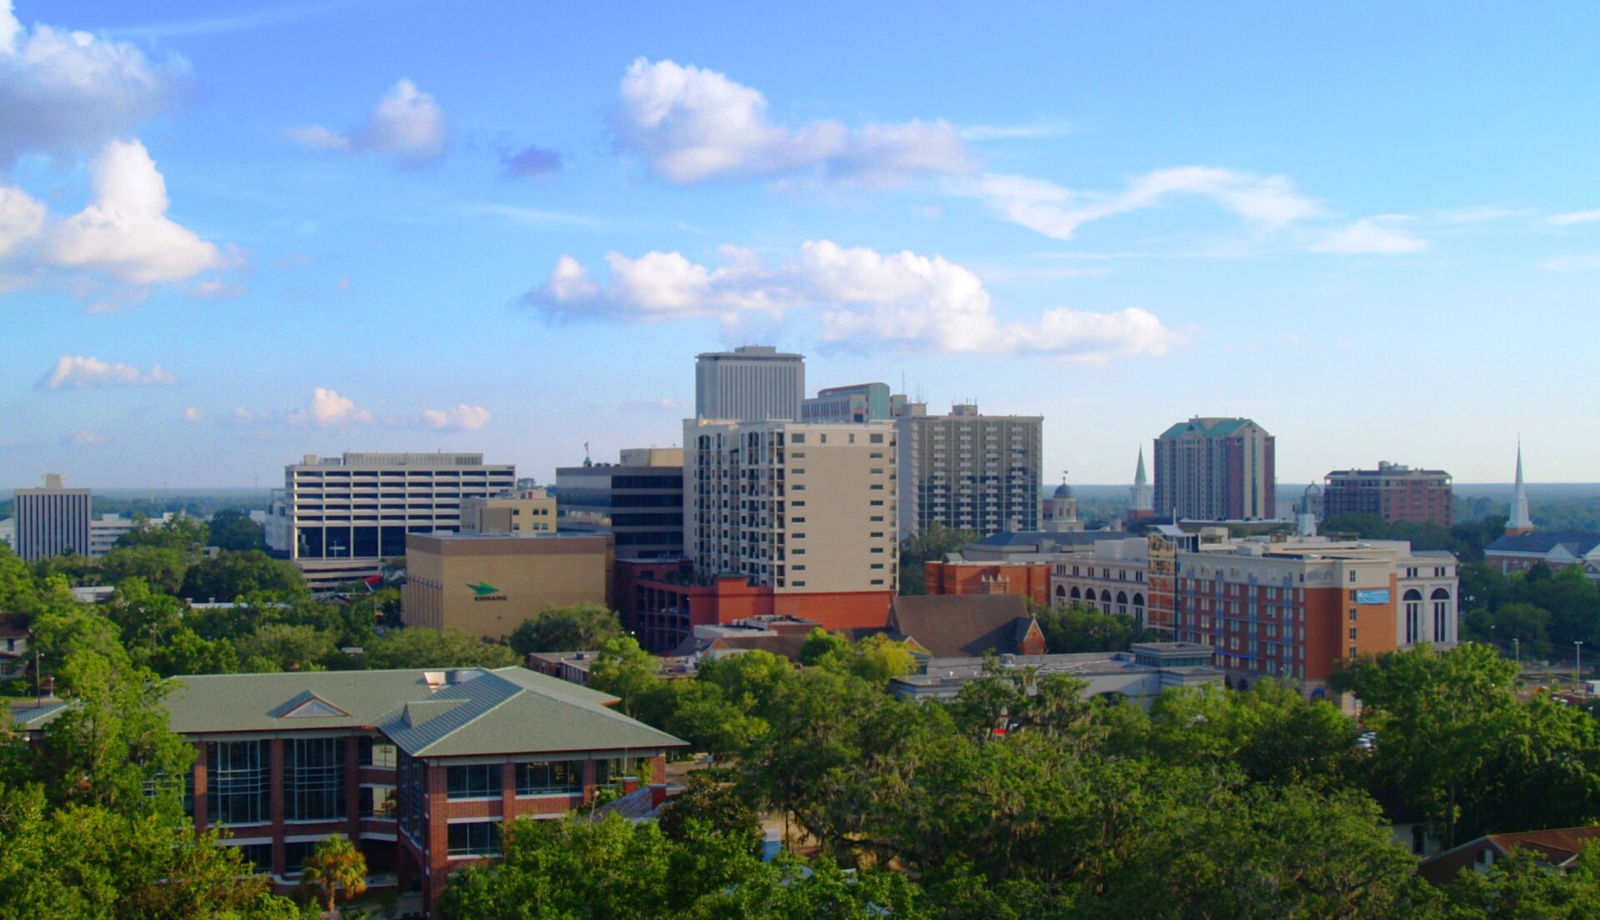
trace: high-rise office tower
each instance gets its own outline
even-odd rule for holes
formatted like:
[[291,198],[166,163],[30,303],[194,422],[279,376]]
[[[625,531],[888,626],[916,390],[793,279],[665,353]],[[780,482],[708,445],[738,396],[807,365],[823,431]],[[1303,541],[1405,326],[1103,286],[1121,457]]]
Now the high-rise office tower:
[[1452,525],[1452,478],[1443,470],[1416,469],[1384,461],[1374,470],[1355,469],[1332,471],[1326,475],[1322,498],[1324,518],[1349,513],[1367,514],[1382,518],[1387,524],[1401,521],[1434,523],[1447,528]]
[[556,479],[564,526],[603,528],[614,535],[616,557],[629,559],[674,558],[683,554],[684,516],[684,451],[680,448],[637,448],[621,450],[617,464],[601,463],[557,468]]
[[1252,420],[1241,418],[1195,418],[1173,425],[1155,440],[1155,508],[1158,515],[1174,514],[1180,519],[1217,520],[1271,519],[1275,517],[1275,495],[1274,438]]
[[804,357],[798,354],[780,353],[772,346],[741,346],[730,352],[705,353],[698,355],[696,367],[696,417],[742,421],[799,420],[805,391]]
[[907,414],[907,400],[903,394],[891,394],[888,384],[877,382],[819,389],[817,396],[805,399],[802,405],[802,420],[808,422],[862,422],[892,419]]
[[89,555],[91,548],[90,538],[91,490],[65,488],[61,474],[44,474],[42,487],[15,489],[16,552],[23,561],[34,561],[68,551],[81,555]]
[[894,421],[899,434],[900,502],[899,518],[902,534],[918,533],[935,523],[985,534],[1038,530],[1040,524],[1042,416],[981,416],[975,404],[958,404],[945,416],[927,416],[925,404],[912,403],[906,414]]
[[756,422],[692,419],[684,421],[684,551],[702,576],[739,575],[757,587],[770,587],[777,594],[839,595],[894,592],[897,575],[895,429],[887,422],[827,425],[777,421]]
[[511,491],[516,481],[514,465],[487,465],[479,453],[346,453],[339,457],[304,456],[302,463],[286,466],[284,492],[272,502],[265,529],[268,548],[294,561],[314,588],[331,588],[378,573],[383,559],[405,555],[406,533],[456,532],[460,529],[462,498],[486,498]]

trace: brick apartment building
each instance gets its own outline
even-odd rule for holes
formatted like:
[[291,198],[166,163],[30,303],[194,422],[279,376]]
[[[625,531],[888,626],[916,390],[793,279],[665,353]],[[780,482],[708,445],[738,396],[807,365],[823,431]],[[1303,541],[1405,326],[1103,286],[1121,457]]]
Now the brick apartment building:
[[[305,860],[319,841],[333,835],[347,835],[367,858],[370,887],[420,891],[430,912],[450,872],[499,854],[502,823],[519,818],[558,817],[582,806],[603,786],[659,804],[664,795],[665,752],[685,743],[609,709],[617,698],[518,667],[496,669],[408,670],[187,676],[167,702],[171,727],[196,746],[190,806],[197,828],[225,827],[224,845],[237,847],[283,893],[296,886]],[[49,710],[22,726],[33,731],[49,720]]]
[[1356,469],[1332,471],[1326,475],[1322,498],[1324,515],[1328,517],[1350,513],[1370,514],[1390,524],[1400,521],[1430,523],[1449,528],[1453,521],[1451,475],[1442,470],[1413,469],[1404,465],[1380,462],[1377,470]]

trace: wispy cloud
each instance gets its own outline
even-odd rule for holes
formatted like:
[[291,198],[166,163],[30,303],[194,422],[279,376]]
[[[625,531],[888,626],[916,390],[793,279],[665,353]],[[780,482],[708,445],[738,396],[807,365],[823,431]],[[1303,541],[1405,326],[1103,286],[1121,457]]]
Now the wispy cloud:
[[560,225],[591,228],[600,228],[608,225],[606,220],[594,216],[560,211],[491,203],[473,203],[465,206],[467,213],[492,215],[516,222],[531,225]]
[[1309,247],[1313,251],[1343,254],[1363,254],[1392,255],[1418,252],[1429,248],[1429,242],[1408,232],[1402,225],[1412,222],[1415,218],[1405,215],[1381,215],[1359,220],[1345,227],[1327,234]]
[[291,4],[233,15],[169,21],[124,27],[110,30],[110,34],[124,37],[165,38],[203,36],[234,33],[303,21],[356,5],[355,0],[329,0],[329,2]]
[[1600,269],[1600,254],[1576,254],[1551,257],[1539,263],[1539,267],[1543,270],[1561,272],[1586,271]]
[[950,186],[955,193],[979,198],[992,211],[1007,220],[1055,239],[1068,240],[1086,223],[1156,206],[1173,195],[1191,195],[1205,198],[1240,217],[1273,229],[1318,214],[1318,204],[1299,194],[1286,176],[1266,176],[1215,167],[1190,166],[1159,170],[1131,179],[1122,191],[1109,193],[1079,191],[1027,176],[986,174],[968,182],[957,181]]
[[36,384],[36,389],[49,390],[174,385],[177,381],[176,377],[156,363],[146,372],[130,364],[109,362],[90,356],[61,356],[53,368],[45,373]]
[[502,167],[502,176],[509,179],[522,178],[533,179],[546,177],[559,172],[563,164],[560,152],[531,145],[518,151],[501,150],[499,155]]
[[1600,209],[1553,215],[1547,219],[1549,223],[1558,226],[1567,226],[1600,221]]
[[1012,125],[968,125],[958,128],[961,139],[978,142],[997,140],[1029,140],[1059,137],[1074,133],[1074,127],[1066,121],[1051,119],[1045,119]]

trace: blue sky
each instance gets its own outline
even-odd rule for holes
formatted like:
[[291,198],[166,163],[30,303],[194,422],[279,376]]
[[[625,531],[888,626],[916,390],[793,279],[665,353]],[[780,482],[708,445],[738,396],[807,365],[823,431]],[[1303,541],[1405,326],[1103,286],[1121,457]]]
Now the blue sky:
[[631,446],[674,444],[691,401],[694,354],[764,341],[807,354],[810,388],[882,379],[940,407],[970,398],[985,411],[1045,415],[1047,479],[1128,481],[1138,448],[1172,422],[1193,415],[1250,415],[1276,435],[1281,483],[1384,460],[1448,469],[1462,482],[1508,479],[1519,433],[1532,481],[1592,481],[1600,442],[1593,357],[1600,262],[1600,21],[1595,4],[1456,4],[1208,4],[605,4],[343,2],[155,3],[0,1],[0,452],[1,482],[26,486],[47,469],[97,487],[275,485],[299,455],[347,450],[476,450],[546,481],[555,467]]

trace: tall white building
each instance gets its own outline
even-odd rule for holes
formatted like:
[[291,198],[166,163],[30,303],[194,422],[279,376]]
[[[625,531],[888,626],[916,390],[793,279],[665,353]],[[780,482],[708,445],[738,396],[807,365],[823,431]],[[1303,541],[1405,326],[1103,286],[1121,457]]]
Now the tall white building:
[[894,592],[897,574],[895,428],[888,422],[814,424],[780,421],[749,422],[692,418],[684,422],[684,496],[685,552],[701,575],[739,575],[778,594],[814,593]]
[[90,535],[91,493],[89,489],[66,488],[61,473],[44,474],[42,488],[15,489],[15,551],[23,561],[34,561],[68,551],[81,555],[89,555],[91,548]]
[[910,535],[937,523],[986,535],[998,532],[1038,531],[1040,523],[1042,416],[982,416],[974,404],[956,404],[949,415],[929,416],[923,403],[912,403],[906,415],[896,419],[901,486],[899,516],[901,531]]
[[780,353],[772,346],[740,346],[732,352],[702,353],[696,359],[696,417],[742,421],[797,420],[801,418],[805,391],[804,357],[798,354]]
[[514,464],[488,465],[479,453],[346,453],[339,457],[305,456],[301,463],[286,466],[284,494],[273,501],[264,530],[269,549],[294,561],[314,588],[331,588],[378,573],[382,560],[405,555],[405,534],[460,531],[462,499],[491,497],[512,490],[516,481]]

